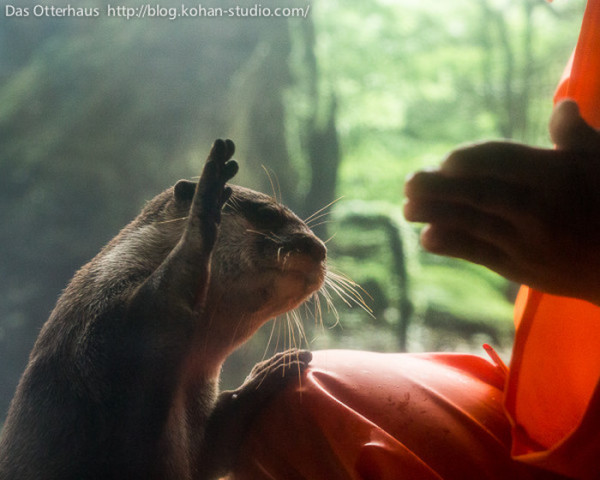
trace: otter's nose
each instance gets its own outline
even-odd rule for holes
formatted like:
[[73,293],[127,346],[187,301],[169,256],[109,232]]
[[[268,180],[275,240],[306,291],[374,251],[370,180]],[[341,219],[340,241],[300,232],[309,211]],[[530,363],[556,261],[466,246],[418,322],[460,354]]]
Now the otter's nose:
[[325,260],[327,250],[325,244],[319,239],[313,235],[301,234],[294,234],[289,240],[289,251],[296,251],[300,253],[308,254],[314,261],[321,262]]

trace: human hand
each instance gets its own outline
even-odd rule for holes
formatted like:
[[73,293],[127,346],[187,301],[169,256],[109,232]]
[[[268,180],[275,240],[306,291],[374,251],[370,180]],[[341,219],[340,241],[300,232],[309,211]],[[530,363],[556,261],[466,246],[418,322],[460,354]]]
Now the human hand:
[[509,279],[550,293],[580,298],[600,304],[600,134],[584,122],[574,102],[564,101],[556,107],[550,123],[550,132],[557,150],[536,148],[509,142],[491,142],[469,146],[452,152],[438,170],[417,172],[405,184],[406,201],[404,211],[407,220],[427,223],[420,237],[424,248],[434,253],[460,258],[486,266]]

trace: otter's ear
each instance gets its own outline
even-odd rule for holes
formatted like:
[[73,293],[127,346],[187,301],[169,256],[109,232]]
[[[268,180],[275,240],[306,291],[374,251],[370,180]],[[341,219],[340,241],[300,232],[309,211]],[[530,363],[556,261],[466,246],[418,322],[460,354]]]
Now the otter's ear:
[[176,183],[173,191],[174,197],[176,201],[191,201],[194,195],[197,184],[198,183],[186,180],[181,180]]

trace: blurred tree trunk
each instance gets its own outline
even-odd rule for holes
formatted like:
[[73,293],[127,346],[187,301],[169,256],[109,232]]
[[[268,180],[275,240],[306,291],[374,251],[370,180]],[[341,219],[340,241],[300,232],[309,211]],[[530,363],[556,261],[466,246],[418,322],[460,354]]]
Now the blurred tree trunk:
[[[306,74],[305,86],[308,103],[308,114],[303,125],[305,152],[306,161],[309,167],[309,185],[303,203],[299,209],[305,218],[330,205],[336,199],[336,188],[341,154],[338,134],[336,124],[337,101],[334,93],[323,92],[320,87],[321,79],[316,53],[314,23],[311,21],[302,22],[300,30],[302,41],[304,45]],[[317,236],[327,239],[327,222],[317,220],[311,227]]]
[[[340,159],[339,141],[336,126],[336,101],[333,95],[324,95],[319,87],[321,79],[315,49],[314,24],[310,16],[290,26],[289,22],[281,22],[268,29],[232,82],[229,106],[229,118],[234,138],[239,138],[237,155],[243,160],[242,169],[236,180],[279,198],[304,218],[331,203],[335,198],[337,175]],[[313,231],[322,238],[326,237],[326,224],[317,221]],[[292,162],[291,153],[302,159],[300,164]],[[299,151],[290,152],[291,145],[297,145]],[[286,106],[286,93],[291,106]],[[292,49],[297,53],[291,61]],[[290,28],[295,34],[291,39]],[[290,121],[296,128],[289,128]],[[302,109],[296,105],[306,105]]]
[[[336,106],[335,98],[333,98],[327,117],[326,125],[322,127],[313,122],[308,133],[308,161],[311,168],[311,179],[309,191],[305,198],[304,206],[302,210],[307,217],[328,206],[335,201],[335,196],[340,158],[340,149],[335,120]],[[316,235],[323,239],[328,238],[327,229],[327,222],[316,220],[312,228]]]
[[[506,9],[491,6],[488,0],[480,0],[481,16],[481,25],[480,36],[483,53],[482,69],[484,100],[489,110],[496,114],[498,130],[503,137],[509,139],[527,139],[528,119],[530,108],[530,90],[535,81],[533,68],[533,12],[538,3],[534,0],[522,0],[522,25],[516,35],[510,28],[510,23],[505,14]],[[523,38],[520,44],[514,38]],[[502,66],[497,72],[495,66]]]
[[289,31],[287,22],[271,22],[270,27],[264,31],[245,62],[235,74],[230,86],[228,121],[232,138],[236,141],[237,149],[236,155],[242,162],[240,171],[235,181],[279,198],[280,194],[293,210],[298,203],[298,174],[291,164],[286,141],[286,115],[284,101],[284,93],[292,82],[289,69],[290,41]]

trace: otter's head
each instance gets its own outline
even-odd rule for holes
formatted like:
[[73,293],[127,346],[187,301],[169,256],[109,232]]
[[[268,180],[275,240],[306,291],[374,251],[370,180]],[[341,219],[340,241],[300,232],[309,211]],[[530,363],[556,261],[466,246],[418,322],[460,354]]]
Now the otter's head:
[[[307,225],[290,210],[269,196],[240,186],[230,185],[233,193],[223,208],[219,234],[211,259],[211,271],[205,309],[208,314],[218,318],[218,323],[235,322],[236,340],[244,340],[266,321],[298,306],[322,286],[326,275],[326,247],[312,232]],[[191,200],[195,186],[193,182],[181,181],[174,187],[174,196],[179,198],[180,202],[187,197]]]
[[263,321],[295,308],[322,286],[325,276],[326,247],[294,213],[271,197],[239,186],[232,186],[233,193],[223,210],[220,234],[213,254],[211,278],[209,293],[234,292],[244,302],[244,310],[258,321]]

